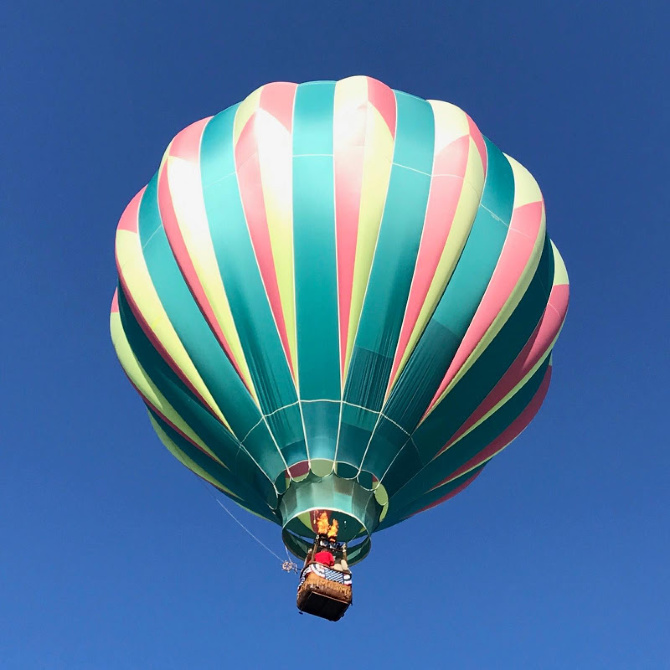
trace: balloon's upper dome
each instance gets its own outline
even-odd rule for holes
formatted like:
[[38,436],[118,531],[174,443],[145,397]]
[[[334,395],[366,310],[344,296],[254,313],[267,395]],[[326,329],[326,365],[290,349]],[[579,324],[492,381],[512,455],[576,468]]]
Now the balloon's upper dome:
[[147,405],[154,428],[166,445],[184,464],[251,511],[282,524],[286,541],[297,554],[310,534],[315,510],[328,509],[339,515],[344,535],[362,537],[443,501],[469,485],[488,461],[524,429],[541,405],[550,379],[552,349],[567,310],[568,290],[565,267],[545,232],[545,210],[541,192],[529,172],[485,138],[470,117],[455,105],[413,97],[365,76],[334,82],[274,83],[263,86],[237,105],[185,128],[170,144],[154,178],[132,201],[119,222],[116,245],[120,287],[112,309],[112,336],[122,365]]

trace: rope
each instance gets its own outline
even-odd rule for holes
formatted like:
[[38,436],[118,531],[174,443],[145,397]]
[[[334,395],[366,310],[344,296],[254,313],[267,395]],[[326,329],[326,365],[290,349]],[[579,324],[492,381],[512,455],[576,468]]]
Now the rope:
[[282,569],[287,572],[298,572],[298,566],[291,560],[286,547],[284,547],[286,552],[286,561],[266,545],[237,518],[199,477],[198,480],[213,498],[220,507],[251,537],[261,546],[273,556],[282,563]]
[[238,520],[222,502],[218,498],[214,498],[219,505],[237,524],[259,544],[264,548],[278,560],[281,562],[284,562],[282,558],[266,545]]

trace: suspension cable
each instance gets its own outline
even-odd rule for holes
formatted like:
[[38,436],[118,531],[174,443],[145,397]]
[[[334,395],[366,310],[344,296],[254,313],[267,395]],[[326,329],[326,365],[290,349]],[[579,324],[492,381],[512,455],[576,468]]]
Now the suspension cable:
[[264,543],[237,518],[228,508],[213,492],[204,482],[199,476],[198,480],[201,484],[208,492],[219,506],[253,539],[261,546],[273,556],[282,563],[282,569],[287,572],[298,572],[298,567],[291,559],[285,546],[286,559],[284,559],[276,553]]

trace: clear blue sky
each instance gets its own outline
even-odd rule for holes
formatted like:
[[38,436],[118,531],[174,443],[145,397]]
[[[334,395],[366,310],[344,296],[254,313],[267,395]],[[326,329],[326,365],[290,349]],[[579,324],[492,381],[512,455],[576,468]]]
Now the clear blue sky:
[[[669,668],[670,447],[665,424],[668,400],[668,121],[668,8],[659,2],[309,2],[81,1],[8,2],[0,12],[0,115],[3,139],[0,160],[0,303],[2,307],[0,393],[0,668],[7,669],[279,668],[310,667],[325,653],[326,667],[351,663],[382,668]],[[493,141],[532,170],[546,194],[549,230],[566,260],[572,284],[572,307],[555,352],[553,384],[540,415],[516,443],[492,462],[473,486],[445,505],[375,537],[372,554],[355,572],[355,606],[338,625],[296,614],[294,579],[235,525],[190,474],[162,448],[116,360],[108,335],[108,309],[115,283],[114,229],[125,204],[153,174],[165,146],[181,127],[233,104],[263,82],[335,79],[362,73],[423,97],[449,100],[464,108]],[[268,545],[281,550],[278,527],[243,517]],[[440,559],[431,561],[425,550],[431,537]]]

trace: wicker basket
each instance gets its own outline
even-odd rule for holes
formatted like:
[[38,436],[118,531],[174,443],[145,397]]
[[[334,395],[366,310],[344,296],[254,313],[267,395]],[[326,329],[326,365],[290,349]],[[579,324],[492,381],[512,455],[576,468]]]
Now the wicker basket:
[[311,572],[305,575],[305,579],[298,589],[297,602],[298,610],[333,621],[339,620],[345,613],[352,601],[352,586],[343,584],[332,581]]

